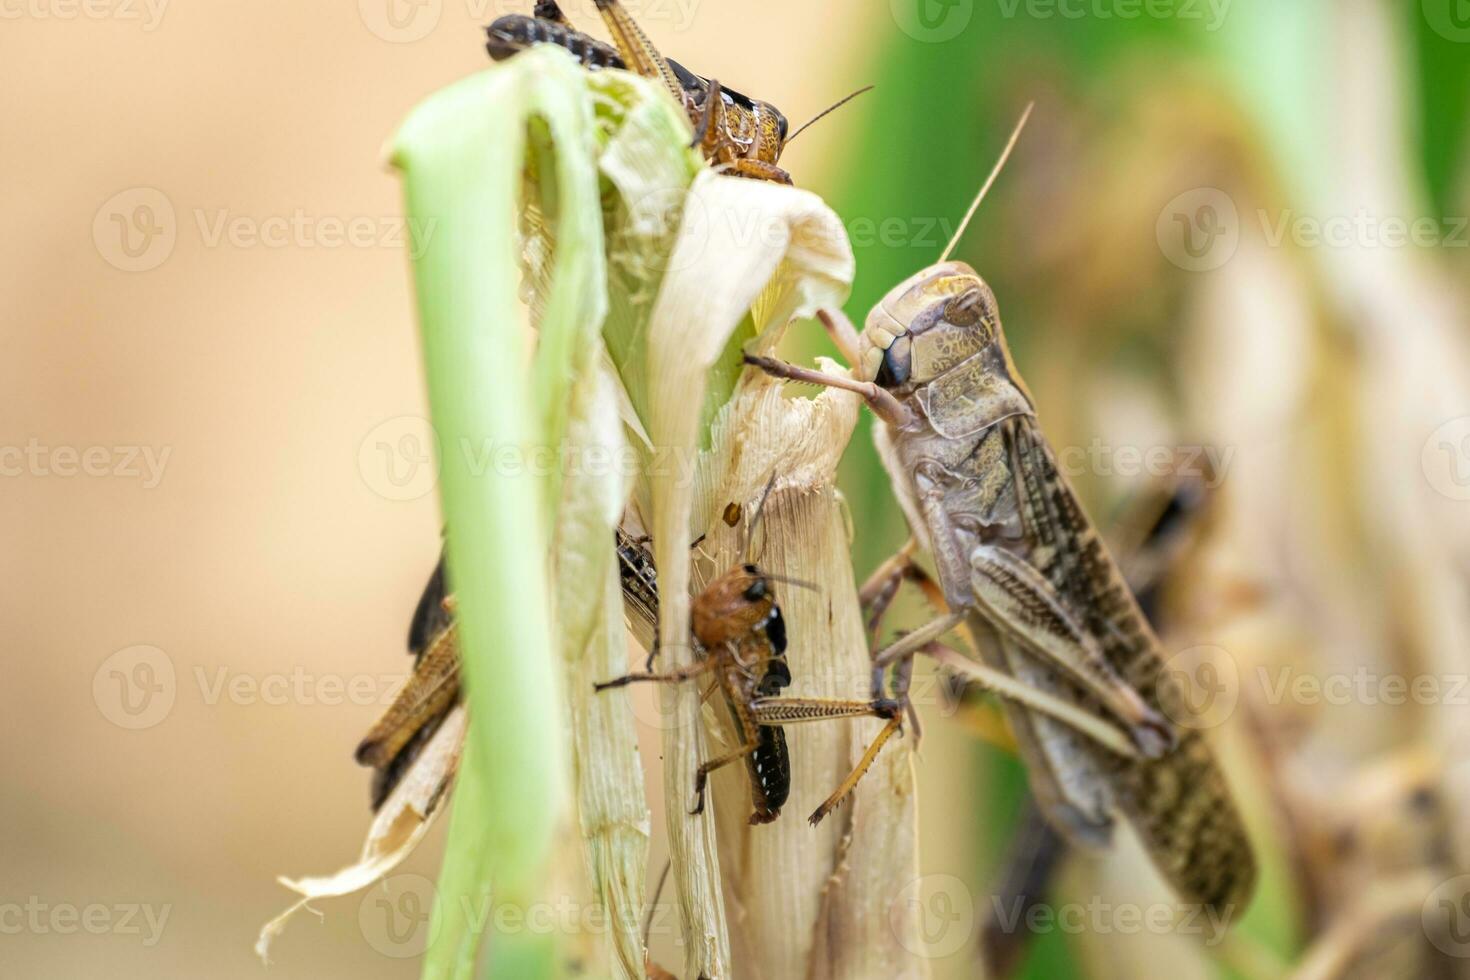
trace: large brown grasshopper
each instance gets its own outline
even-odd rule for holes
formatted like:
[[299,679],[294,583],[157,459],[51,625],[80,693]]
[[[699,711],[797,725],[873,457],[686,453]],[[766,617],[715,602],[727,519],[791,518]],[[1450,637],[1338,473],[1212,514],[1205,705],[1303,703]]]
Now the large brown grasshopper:
[[[1254,857],[1223,775],[1198,729],[1170,724],[1162,710],[1179,719],[1182,700],[1165,668],[1163,651],[1104,544],[1078,501],[1039,425],[1033,401],[1011,359],[992,290],[969,265],[944,258],[896,286],[871,310],[861,337],[839,312],[823,313],[823,322],[855,370],[849,379],[750,355],[747,361],[779,377],[858,392],[883,423],[874,436],[917,543],[933,555],[946,612],[875,655],[875,688],[881,689],[883,668],[930,650],[949,631],[963,627],[984,661],[982,671],[1007,698],[1005,709],[1038,802],[1049,821],[1073,841],[1098,846],[1110,840],[1115,813],[1130,821],[1158,867],[1181,895],[1230,914],[1248,898],[1254,882]],[[1033,698],[1016,700],[1022,687],[1120,727],[1127,739],[1100,741]],[[875,596],[912,566],[911,546],[882,567],[864,596]]]
[[610,46],[575,29],[554,0],[537,0],[531,16],[510,14],[496,19],[487,29],[487,49],[492,58],[501,61],[536,44],[552,44],[568,50],[590,69],[622,68],[661,82],[688,115],[695,132],[694,143],[710,163],[731,174],[791,184],[791,176],[777,164],[784,149],[801,131],[854,96],[848,96],[788,135],[788,120],[773,104],[745,96],[715,80],[696,75],[674,60],[664,57],[616,0],[596,0],[597,7],[617,47]]

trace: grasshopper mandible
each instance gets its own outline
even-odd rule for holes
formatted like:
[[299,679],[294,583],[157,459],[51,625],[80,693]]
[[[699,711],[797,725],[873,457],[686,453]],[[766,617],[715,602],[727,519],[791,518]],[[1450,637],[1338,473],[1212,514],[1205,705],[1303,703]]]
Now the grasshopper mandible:
[[788,120],[773,104],[751,98],[710,79],[695,74],[674,60],[664,57],[616,0],[596,0],[596,5],[616,45],[616,49],[574,29],[554,0],[537,0],[532,15],[504,15],[487,27],[487,51],[499,62],[535,44],[550,43],[570,51],[587,69],[621,68],[662,82],[689,117],[695,133],[694,143],[711,163],[730,174],[791,184],[791,176],[777,164],[787,144],[808,126],[866,89],[853,93],[788,135]]
[[[874,695],[881,691],[883,668],[930,650],[949,631],[962,626],[980,652],[992,687],[1008,697],[1004,706],[1035,795],[1050,822],[1074,841],[1099,846],[1109,841],[1115,812],[1132,823],[1159,869],[1183,897],[1231,911],[1248,897],[1254,882],[1254,857],[1224,777],[1199,730],[1172,726],[1161,712],[1166,703],[1179,719],[1176,681],[1165,673],[1163,650],[1062,471],[1037,421],[1034,402],[1009,355],[994,294],[972,267],[947,258],[964,229],[964,223],[939,262],[897,285],[871,310],[861,337],[839,312],[823,312],[822,321],[854,368],[848,379],[748,354],[746,360],[775,376],[858,392],[883,423],[874,436],[917,544],[933,555],[946,612],[875,655]],[[1120,725],[1128,739],[1102,744],[1017,688],[1016,684]],[[863,592],[870,598],[912,566],[911,546],[885,564]],[[1020,126],[971,208],[967,223],[1020,136]]]

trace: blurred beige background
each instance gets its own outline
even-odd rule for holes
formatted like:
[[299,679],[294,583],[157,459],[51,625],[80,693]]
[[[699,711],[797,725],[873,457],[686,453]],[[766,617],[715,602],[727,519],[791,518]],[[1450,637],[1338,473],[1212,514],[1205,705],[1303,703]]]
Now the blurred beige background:
[[[351,761],[352,748],[406,668],[406,621],[436,554],[438,519],[432,484],[413,472],[413,419],[425,411],[395,181],[380,165],[380,149],[406,111],[430,91],[486,66],[480,27],[502,12],[528,12],[531,0],[362,0],[181,3],[30,1],[5,8],[0,196],[7,219],[0,263],[8,272],[0,364],[4,619],[9,640],[0,761],[0,974],[31,977],[260,976],[251,948],[258,927],[290,899],[273,877],[330,872],[354,857],[367,822],[367,773]],[[671,56],[780,105],[796,124],[865,80],[862,24],[813,3],[671,1],[633,6],[634,13]],[[357,896],[296,920],[274,949],[273,977],[411,977],[418,965],[359,925]],[[786,159],[805,185],[821,192],[834,123],[806,134]],[[437,872],[441,827],[406,869],[432,877]],[[598,29],[590,0],[565,5],[578,22]]]

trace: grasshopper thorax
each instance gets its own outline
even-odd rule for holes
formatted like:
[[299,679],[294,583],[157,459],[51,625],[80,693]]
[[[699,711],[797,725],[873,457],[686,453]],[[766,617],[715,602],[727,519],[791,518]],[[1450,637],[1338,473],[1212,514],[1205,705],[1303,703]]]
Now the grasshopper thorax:
[[691,604],[691,624],[696,638],[705,648],[710,649],[757,634],[762,634],[776,656],[784,653],[786,642],[784,625],[770,579],[754,564],[744,564],[731,569],[712,582]]

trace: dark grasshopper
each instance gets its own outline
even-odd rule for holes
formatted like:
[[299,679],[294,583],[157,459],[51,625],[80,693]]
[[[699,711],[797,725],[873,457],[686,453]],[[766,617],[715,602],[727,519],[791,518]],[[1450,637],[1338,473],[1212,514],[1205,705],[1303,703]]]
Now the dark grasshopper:
[[494,60],[503,60],[534,45],[552,44],[567,50],[589,69],[620,68],[661,81],[688,115],[695,132],[695,143],[711,163],[737,175],[791,184],[791,176],[777,165],[788,139],[788,119],[770,103],[753,99],[710,79],[694,74],[674,60],[663,57],[616,0],[597,0],[597,6],[617,46],[610,46],[573,28],[554,0],[537,0],[532,16],[504,15],[487,27],[487,50]]
[[[1174,679],[1166,673],[1162,649],[1112,558],[1059,467],[1037,421],[1034,403],[1010,357],[992,290],[968,264],[942,260],[896,286],[871,311],[861,338],[840,313],[825,313],[822,320],[854,367],[853,378],[836,377],[763,357],[746,360],[779,377],[856,391],[885,424],[874,435],[917,543],[933,555],[946,612],[875,656],[875,691],[881,691],[882,669],[932,649],[947,632],[963,626],[984,660],[970,670],[1009,697],[1004,706],[1039,805],[1051,823],[1075,842],[1099,846],[1109,842],[1115,813],[1130,821],[1160,870],[1181,895],[1229,914],[1248,898],[1254,883],[1254,857],[1224,777],[1199,730],[1171,725],[1162,712],[1166,704],[1178,719],[1183,704]],[[1121,728],[1127,739],[1102,742],[1031,697],[1039,693]],[[907,548],[881,570],[889,578],[906,576],[913,548]]]
[[[458,635],[453,614],[454,602],[447,582],[444,558],[442,554],[416,606],[409,630],[408,649],[416,657],[412,675],[386,711],[355,750],[358,763],[376,769],[371,789],[372,807],[378,809],[460,697]],[[657,628],[657,576],[647,544],[619,530],[615,534],[626,620],[641,643],[649,646]]]
[[[896,718],[902,705],[891,699],[856,700],[779,697],[779,692],[790,685],[792,677],[786,658],[786,625],[774,592],[773,577],[748,560],[712,580],[691,603],[691,630],[695,643],[696,660],[685,668],[665,673],[634,672],[595,686],[599,692],[637,682],[676,683],[701,680],[712,674],[723,695],[738,742],[729,752],[700,764],[696,774],[694,815],[703,811],[709,774],[740,759],[746,759],[753,801],[752,825],[775,821],[790,792],[790,766],[782,724],[868,716]],[[762,508],[758,507],[750,528],[757,526]]]

